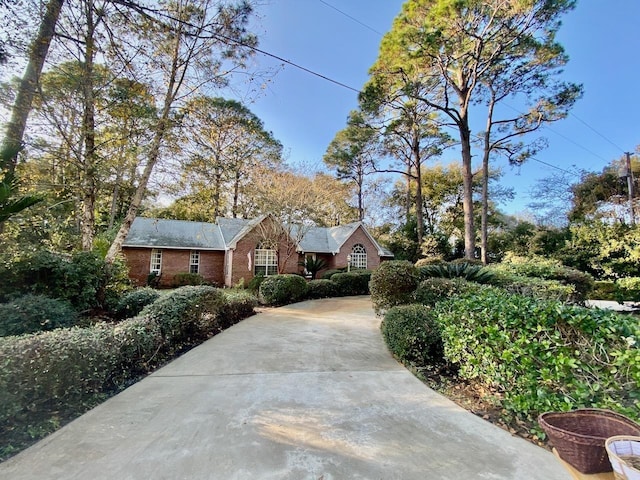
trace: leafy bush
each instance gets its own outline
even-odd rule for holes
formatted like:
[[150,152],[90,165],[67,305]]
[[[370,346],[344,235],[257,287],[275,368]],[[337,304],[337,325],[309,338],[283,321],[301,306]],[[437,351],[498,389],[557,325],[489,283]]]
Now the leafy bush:
[[421,366],[431,365],[441,361],[443,357],[442,342],[436,316],[431,309],[422,305],[403,305],[390,308],[385,314],[381,326],[383,336],[391,352],[403,362]]
[[314,258],[310,256],[305,256],[304,261],[298,263],[303,267],[306,272],[310,275],[312,280],[315,280],[318,273],[319,272],[327,267],[327,263],[324,259],[320,258]]
[[174,287],[202,285],[205,284],[205,279],[201,275],[196,273],[182,272],[174,275],[173,280],[173,285]]
[[452,262],[448,263],[426,265],[419,268],[419,274],[421,279],[425,279],[434,277],[443,278],[461,278],[478,283],[490,283],[493,279],[495,275],[493,272],[487,269],[482,265],[466,262]]
[[414,298],[417,303],[428,306],[433,306],[440,301],[455,295],[479,291],[483,288],[480,284],[459,278],[454,279],[434,277],[421,281],[414,293]]
[[446,263],[444,259],[442,257],[436,256],[437,257],[432,257],[422,258],[418,260],[415,262],[415,266],[418,268],[429,265],[437,265]]
[[[106,398],[108,394],[124,387],[139,374],[147,371],[148,363],[160,345],[161,337],[156,323],[148,319],[134,318],[116,325],[99,324],[88,328],[75,327],[25,336],[0,338],[0,430],[8,433],[4,440],[14,447],[28,444],[57,428],[61,420],[67,420],[82,413]],[[11,445],[0,445],[0,455],[11,452]]]
[[49,298],[42,295],[26,294],[5,304],[0,304],[0,336],[19,335],[36,332],[52,330],[57,328],[74,326],[77,320],[77,314],[67,301]]
[[241,320],[254,314],[254,309],[258,304],[258,298],[251,292],[246,290],[232,289],[226,289],[221,291],[224,300],[216,316],[214,334],[224,330],[237,323]]
[[616,301],[621,299],[621,295],[615,281],[594,281],[594,289],[589,293],[589,298],[595,300],[607,300]]
[[418,285],[418,270],[411,262],[400,260],[402,261],[385,261],[371,274],[370,288],[374,309],[378,315],[393,306],[411,303],[412,299],[412,295]]
[[338,273],[342,273],[346,270],[342,269],[330,269],[323,272],[322,277],[322,279],[330,280],[332,277],[334,275]]
[[636,301],[640,300],[640,277],[624,277],[616,280],[616,285],[619,291],[619,297],[625,300],[632,301]]
[[76,310],[81,312],[97,308],[108,308],[108,304],[128,288],[128,281],[124,264],[119,262],[109,265],[94,252],[79,252],[70,257],[66,257],[46,251],[39,251],[18,261],[2,272],[4,278],[0,290],[0,297],[6,299],[27,292],[69,301]]
[[140,313],[144,307],[156,301],[161,295],[158,291],[148,287],[145,287],[130,291],[122,296],[114,309],[114,314],[116,317],[121,319],[134,317]]
[[177,351],[196,344],[212,335],[215,330],[215,317],[225,300],[220,290],[210,286],[184,286],[162,296],[152,304],[148,305],[142,310],[141,315],[148,316],[158,323],[167,348],[172,351]]
[[317,280],[312,280],[308,282],[308,290],[307,297],[311,299],[316,299],[334,297],[338,295],[338,289],[337,284],[330,280],[321,279]]
[[542,300],[554,300],[564,302],[572,302],[576,297],[575,286],[564,284],[556,280],[545,280],[541,278],[523,276],[500,273],[496,275],[491,284],[495,286],[499,286],[511,293],[536,298]]
[[330,280],[336,284],[337,294],[342,296],[361,295],[365,295],[369,294],[369,283],[371,279],[371,272],[366,270],[357,271],[341,273],[337,273],[332,276]]
[[282,305],[299,301],[305,298],[308,288],[306,280],[301,276],[289,274],[267,276],[260,286],[259,295],[261,301],[266,304],[271,305]]
[[247,287],[248,290],[254,293],[258,293],[261,284],[266,277],[262,275],[256,275],[248,282]]
[[571,300],[577,303],[584,302],[588,296],[589,292],[593,289],[594,281],[591,275],[569,267],[563,266],[559,261],[542,257],[522,257],[511,255],[507,255],[501,264],[495,264],[490,266],[492,271],[520,276],[541,278],[547,280],[556,280],[564,284],[574,286],[575,292]]
[[445,357],[459,366],[459,373],[463,378],[476,379],[487,386],[498,389],[503,397],[503,407],[513,415],[533,421],[540,413],[550,410],[567,410],[580,407],[609,408],[638,419],[638,404],[640,397],[640,329],[636,320],[604,310],[592,310],[551,301],[542,301],[509,293],[493,287],[487,287],[479,293],[454,297],[437,305],[436,310],[442,329]]

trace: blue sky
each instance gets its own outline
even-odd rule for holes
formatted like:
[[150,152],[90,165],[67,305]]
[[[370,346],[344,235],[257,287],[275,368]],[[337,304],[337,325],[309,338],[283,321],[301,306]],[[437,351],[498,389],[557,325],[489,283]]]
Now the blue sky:
[[[599,171],[611,160],[620,157],[624,151],[633,151],[639,142],[640,95],[637,60],[640,49],[640,36],[635,32],[640,18],[640,3],[636,0],[579,0],[576,9],[564,17],[558,39],[570,57],[563,79],[583,84],[585,93],[568,118],[544,130],[549,146],[535,157],[539,160],[570,170],[574,167]],[[260,38],[260,48],[357,89],[361,88],[368,79],[367,71],[376,59],[382,33],[388,31],[403,2],[398,0],[268,0],[259,9],[256,30]],[[249,106],[283,144],[289,161],[322,168],[322,156],[336,132],[343,128],[349,111],[357,107],[357,93],[289,66],[285,66],[263,88],[260,96]],[[535,161],[530,161],[517,169],[500,162],[506,172],[500,183],[516,189],[516,199],[500,208],[508,213],[522,212],[530,199],[530,189],[537,179],[549,176],[555,170]],[[281,62],[260,55],[255,59],[260,67],[277,67]],[[459,150],[453,149],[442,161],[447,162],[459,159]],[[330,7],[338,8],[352,19]]]

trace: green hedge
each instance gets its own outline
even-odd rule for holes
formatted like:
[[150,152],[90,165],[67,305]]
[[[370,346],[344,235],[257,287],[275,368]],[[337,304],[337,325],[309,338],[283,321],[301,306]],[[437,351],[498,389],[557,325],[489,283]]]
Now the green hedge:
[[498,273],[491,284],[495,286],[498,286],[511,293],[518,294],[535,298],[542,300],[554,300],[568,303],[572,303],[576,298],[576,291],[574,285],[564,284],[557,280],[547,280],[540,278],[517,275],[505,273]]
[[361,271],[347,272],[334,274],[330,280],[336,284],[337,294],[342,296],[365,295],[369,295],[369,285],[372,273],[366,270]]
[[471,296],[459,296],[438,304],[436,308],[442,331],[445,355],[448,360],[459,366],[459,373],[464,378],[477,380],[490,387],[498,389],[503,396],[503,407],[513,415],[532,421],[542,412],[550,410],[566,410],[582,407],[610,408],[639,420],[640,384],[640,329],[637,320],[608,311],[594,310],[512,294],[500,289],[489,287]]
[[74,326],[79,318],[77,314],[68,301],[51,298],[41,295],[27,294],[0,305],[0,336],[18,335],[52,330],[58,328]]
[[312,280],[308,282],[308,290],[307,297],[311,299],[316,299],[334,297],[338,296],[338,291],[337,284],[330,280],[322,279],[317,280]]
[[0,439],[0,460],[56,429],[64,422],[82,413],[181,351],[252,314],[256,299],[246,292],[222,291],[207,287],[183,287],[172,292],[145,308],[145,314],[114,324],[101,323],[87,328],[72,327],[36,334],[0,338],[0,431],[5,432]]
[[173,280],[173,287],[189,286],[193,286],[202,285],[206,283],[204,278],[201,274],[186,272],[182,272],[174,275]]
[[427,306],[435,306],[435,304],[452,296],[467,293],[471,293],[479,291],[484,287],[477,283],[468,281],[461,278],[456,278],[452,279],[446,278],[435,277],[426,279],[420,283],[414,294],[415,302]]
[[153,303],[147,306],[141,311],[141,315],[150,317],[158,323],[167,348],[178,351],[198,343],[212,335],[215,330],[215,317],[224,303],[225,299],[220,289],[209,286],[185,286],[172,291],[162,296]]
[[584,302],[588,298],[589,294],[594,287],[594,280],[592,276],[573,268],[564,266],[558,261],[537,256],[533,257],[523,257],[508,255],[501,263],[488,266],[494,272],[504,273],[517,276],[534,277],[541,278],[547,280],[555,280],[566,285],[573,285],[575,292],[571,301],[578,303]]
[[419,281],[418,269],[414,265],[407,261],[385,261],[371,274],[370,289],[375,313],[380,314],[393,306],[411,303],[413,293],[417,288]]
[[148,287],[133,290],[124,294],[117,303],[114,309],[114,316],[119,319],[131,318],[137,315],[148,305],[156,301],[161,295],[159,291]]
[[495,278],[495,273],[481,265],[464,261],[455,261],[450,263],[430,264],[424,265],[418,268],[419,275],[422,280],[435,277],[444,278],[461,278],[478,283],[489,283]]
[[403,305],[390,308],[385,314],[381,326],[383,336],[391,352],[404,363],[408,363],[422,367],[427,365],[431,365],[442,361],[443,355],[442,342],[439,325],[432,309],[422,305]]
[[302,300],[306,297],[308,287],[305,279],[299,275],[287,274],[283,274],[266,277],[260,285],[259,294],[260,300],[267,305],[282,305],[296,302]]

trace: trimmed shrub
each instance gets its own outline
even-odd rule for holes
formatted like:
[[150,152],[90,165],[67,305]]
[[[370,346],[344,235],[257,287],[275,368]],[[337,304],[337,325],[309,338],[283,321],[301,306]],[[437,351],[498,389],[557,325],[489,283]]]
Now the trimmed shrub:
[[338,273],[342,273],[346,270],[342,269],[329,269],[322,273],[322,279],[331,280],[332,276]]
[[306,297],[308,287],[306,280],[301,276],[290,274],[267,276],[260,286],[259,295],[261,301],[268,305],[281,305],[298,302]]
[[594,281],[594,288],[589,295],[589,299],[596,300],[607,300],[616,301],[621,300],[621,294],[615,282],[611,281]]
[[194,273],[185,272],[181,272],[174,275],[173,280],[173,285],[174,287],[202,285],[206,283],[204,279],[200,274]]
[[358,271],[340,273],[335,273],[330,280],[336,284],[337,295],[343,296],[362,295],[369,295],[369,285],[371,278],[371,272],[366,270]]
[[632,301],[636,301],[640,300],[640,277],[624,277],[616,280],[616,285],[620,293],[619,295],[623,300]]
[[337,284],[330,280],[321,279],[317,280],[312,280],[308,282],[308,290],[307,297],[311,299],[316,299],[333,297],[338,296],[338,289]]
[[224,330],[244,319],[254,314],[254,309],[258,304],[258,298],[251,292],[246,290],[232,289],[221,290],[224,301],[220,307],[215,321],[216,333]]
[[592,407],[612,409],[638,420],[640,416],[637,407],[640,389],[640,327],[635,319],[604,310],[593,310],[551,301],[542,301],[509,293],[493,287],[488,287],[473,295],[462,295],[440,303],[435,307],[442,330],[445,358],[459,366],[459,374],[464,378],[477,380],[501,393],[504,408],[513,415],[532,421],[542,412],[552,410],[562,411],[582,407]]
[[121,360],[119,370],[112,373],[112,377],[117,385],[125,385],[133,379],[150,371],[163,359],[156,356],[163,343],[160,327],[157,322],[148,317],[139,316],[127,319],[115,325],[113,331]]
[[421,281],[414,293],[414,298],[417,303],[428,306],[433,306],[438,302],[456,295],[475,292],[480,290],[484,287],[477,283],[468,281],[461,278],[452,279],[435,277]]
[[114,314],[118,319],[130,318],[134,317],[142,311],[144,307],[156,301],[161,295],[158,291],[148,287],[145,287],[130,291],[122,296],[114,309]]
[[385,314],[381,326],[383,336],[391,352],[403,363],[407,363],[421,367],[434,364],[442,361],[443,357],[442,341],[436,317],[431,309],[425,306],[412,304],[392,307]]
[[492,271],[519,276],[534,277],[541,278],[547,280],[556,280],[566,285],[573,285],[575,292],[571,299],[572,302],[579,303],[583,302],[588,298],[589,292],[594,288],[594,281],[591,275],[569,267],[563,266],[559,261],[542,257],[522,257],[511,255],[507,255],[501,264],[494,264],[489,267]]
[[42,295],[26,294],[0,306],[0,336],[20,335],[42,331],[47,331],[63,327],[69,327],[75,325],[77,321],[77,314],[67,301],[50,298]]
[[444,259],[442,257],[436,256],[437,257],[432,257],[422,258],[418,260],[415,262],[415,266],[419,268],[424,266],[431,265],[435,265],[442,264],[446,263]]
[[163,295],[157,300],[143,309],[141,315],[148,316],[158,323],[167,348],[171,351],[178,351],[196,344],[212,335],[216,331],[215,323],[216,317],[225,300],[220,290],[210,286],[185,286]]
[[495,286],[498,286],[509,292],[542,300],[552,300],[564,302],[572,302],[576,297],[575,286],[564,284],[556,280],[546,280],[541,278],[504,274],[498,274],[491,283]]
[[487,269],[482,265],[466,262],[450,262],[452,263],[433,264],[420,267],[419,270],[420,279],[424,279],[436,277],[441,278],[461,278],[478,283],[489,283],[494,279],[495,275],[493,272]]
[[386,310],[397,305],[407,304],[412,302],[412,295],[418,285],[419,280],[418,273],[418,269],[409,261],[384,261],[371,275],[370,288],[374,309],[377,314],[381,314]]

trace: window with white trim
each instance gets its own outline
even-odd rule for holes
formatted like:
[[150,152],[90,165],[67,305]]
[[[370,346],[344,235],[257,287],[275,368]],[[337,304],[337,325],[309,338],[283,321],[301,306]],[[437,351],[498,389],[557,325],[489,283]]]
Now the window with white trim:
[[199,272],[200,258],[200,252],[196,250],[192,250],[190,253],[190,257],[189,272],[193,274],[198,274]]
[[357,244],[353,246],[351,254],[351,268],[358,269],[367,269],[367,255],[366,250],[364,246],[360,244]]
[[271,248],[263,248],[269,246],[262,244],[255,249],[254,256],[254,275],[259,276],[263,276],[276,275],[278,272],[277,253],[275,249]]
[[161,273],[162,261],[162,249],[152,249],[151,253],[150,268],[150,273],[154,273],[159,274]]

